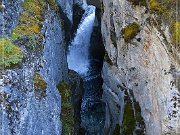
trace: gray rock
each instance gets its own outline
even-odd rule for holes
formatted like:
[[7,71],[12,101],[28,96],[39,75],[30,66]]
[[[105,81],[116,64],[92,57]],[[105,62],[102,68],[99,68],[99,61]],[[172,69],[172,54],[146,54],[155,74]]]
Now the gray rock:
[[[1,114],[0,119],[1,123],[0,124],[1,129],[0,130],[0,135],[57,135],[61,134],[61,124],[60,120],[61,102],[61,98],[56,86],[61,80],[67,80],[68,76],[68,71],[66,58],[64,38],[64,32],[61,25],[58,15],[54,11],[49,8],[45,16],[44,27],[43,25],[42,33],[44,36],[43,47],[43,51],[38,49],[35,51],[27,52],[25,48],[24,51],[27,55],[27,58],[24,63],[20,67],[12,69],[1,71],[0,78],[2,78],[0,82],[0,96],[0,114]],[[33,82],[33,75],[36,70],[47,83],[46,96],[39,99],[36,98],[35,93]]]
[[[106,126],[107,134],[111,134],[110,130],[117,123],[121,124],[122,116],[121,111],[123,104],[123,95],[121,91],[122,90],[117,88],[118,83],[119,84],[133,90],[134,96],[139,103],[141,108],[141,113],[146,125],[146,135],[163,135],[165,134],[178,135],[180,130],[178,122],[180,124],[179,109],[179,78],[178,74],[180,70],[179,59],[180,53],[174,48],[169,39],[170,34],[167,26],[163,23],[156,26],[152,23],[149,23],[147,18],[157,21],[155,16],[152,14],[146,14],[146,10],[145,7],[134,6],[126,0],[117,0],[111,1],[107,0],[103,0],[104,8],[104,12],[102,20],[102,33],[106,50],[114,65],[112,66],[105,62],[103,70],[104,86],[103,84],[104,92],[104,99],[107,105]],[[141,27],[140,32],[132,39],[130,43],[125,43],[123,37],[121,30],[129,24],[134,22],[137,22]],[[112,43],[114,42],[111,38],[111,34],[113,29],[116,36],[116,40],[117,47]]]
[[12,31],[15,27],[17,25],[19,16],[22,10],[21,5],[22,0],[10,0],[12,1],[6,0],[4,0],[0,2],[0,21],[1,19],[0,24],[0,38],[2,37],[6,37],[10,35]]

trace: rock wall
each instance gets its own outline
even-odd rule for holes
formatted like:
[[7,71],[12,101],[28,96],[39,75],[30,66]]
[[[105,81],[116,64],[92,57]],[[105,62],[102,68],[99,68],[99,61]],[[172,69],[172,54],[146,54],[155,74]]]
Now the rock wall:
[[[145,122],[146,132],[147,135],[162,135],[166,134],[177,135],[180,133],[179,125],[180,121],[179,112],[180,96],[179,92],[180,66],[179,62],[180,58],[180,54],[178,50],[171,40],[170,26],[166,23],[162,21],[158,21],[158,17],[155,13],[151,13],[148,6],[149,2],[146,6],[134,5],[133,3],[126,0],[115,0],[111,1],[107,0],[103,0],[104,13],[102,19],[102,33],[106,51],[103,72],[103,77],[104,81],[103,88],[104,90],[103,99],[106,103],[106,123],[105,128],[106,134],[111,134],[117,124],[122,125],[123,121],[124,101],[125,103],[124,95],[128,94],[124,91],[126,90],[132,92],[141,109],[141,114]],[[136,27],[130,30],[130,35],[126,34],[129,28],[134,25]],[[131,33],[137,28],[137,31],[135,35]],[[131,39],[127,38],[129,35]]]
[[73,5],[73,0],[56,0],[57,4],[61,7],[63,12],[67,15],[68,19],[72,22],[72,21],[73,17],[72,19],[73,15],[72,7]]
[[[3,42],[7,38],[17,47],[23,52],[24,57],[22,63],[6,68],[0,70],[0,133],[2,135],[56,135],[61,134],[61,124],[60,120],[61,104],[61,98],[56,85],[62,80],[68,80],[68,72],[65,48],[65,36],[60,17],[57,13],[52,5],[45,2],[44,5],[47,9],[42,13],[41,4],[33,3],[29,0],[26,0],[22,3],[19,1],[3,1],[5,6],[4,11],[8,10],[7,14],[1,11],[0,17],[6,18],[10,16],[10,19],[4,20],[7,22],[5,34],[1,35]],[[28,13],[35,14],[30,20],[24,15],[31,15]],[[18,35],[12,36],[12,33],[17,34],[22,28],[26,29]],[[13,27],[8,27],[10,23],[13,23]],[[30,8],[25,5],[27,4],[32,4]],[[39,14],[43,15],[42,20],[40,18]],[[6,44],[2,42],[1,46]],[[10,7],[6,7],[6,5],[10,5]],[[25,33],[27,28],[29,31]],[[19,14],[19,17],[14,16],[14,14],[18,16]],[[38,21],[37,23],[33,24],[34,22]],[[17,3],[14,6],[13,3]],[[33,17],[36,17],[35,21]],[[38,26],[35,24],[41,24]]]
[[17,24],[20,13],[22,11],[21,6],[21,4],[22,0],[13,0],[10,2],[7,0],[1,0],[0,3],[0,21],[1,19],[0,24],[0,37],[2,37],[2,35],[9,35],[11,33],[12,29],[14,29]]

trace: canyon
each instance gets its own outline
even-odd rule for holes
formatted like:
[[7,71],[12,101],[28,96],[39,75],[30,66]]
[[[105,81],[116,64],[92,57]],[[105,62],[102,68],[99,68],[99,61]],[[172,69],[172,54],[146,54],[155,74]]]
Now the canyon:
[[180,2],[173,0],[103,0],[13,0],[0,0],[0,128],[0,135],[112,135],[180,135],[180,114],[179,110],[180,104],[180,31]]

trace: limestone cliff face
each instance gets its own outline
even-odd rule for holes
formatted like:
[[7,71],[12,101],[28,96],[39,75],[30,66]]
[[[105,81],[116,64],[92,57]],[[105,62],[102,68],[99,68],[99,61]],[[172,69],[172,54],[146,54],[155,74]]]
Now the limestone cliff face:
[[[180,132],[179,126],[180,120],[178,109],[180,104],[180,97],[179,93],[180,87],[180,66],[179,62],[180,58],[180,54],[171,40],[171,35],[169,31],[169,25],[166,25],[162,20],[161,24],[157,19],[157,15],[149,12],[145,6],[136,6],[126,0],[103,0],[104,12],[102,19],[102,31],[106,52],[103,70],[103,76],[104,82],[103,87],[104,91],[103,98],[106,103],[106,126],[105,124],[106,134],[111,134],[117,124],[122,125],[123,121],[124,101],[124,97],[132,92],[135,99],[139,103],[141,110],[141,114],[145,122],[146,132],[147,135],[163,135],[165,134],[178,135]],[[136,35],[132,36],[130,40],[126,38],[125,32],[129,30],[125,29],[135,24],[138,26],[132,29],[138,29]]]
[[[7,38],[9,42],[20,49],[23,54],[23,60],[17,65],[13,65],[15,60],[8,57],[4,56],[12,65],[6,68],[6,67],[0,70],[0,135],[57,135],[61,134],[61,124],[60,120],[61,104],[61,98],[56,86],[62,80],[67,80],[68,72],[65,49],[65,36],[59,15],[55,11],[55,5],[42,1],[24,0],[26,1],[17,0],[13,1],[3,1],[4,9],[0,11],[0,18],[4,18],[2,23],[7,24],[0,27],[0,31],[5,32],[0,34],[1,46],[6,46],[6,42]],[[1,67],[3,66],[2,57],[2,51],[1,54]],[[42,11],[45,7],[46,11]],[[9,52],[5,50],[5,54]],[[9,51],[14,51],[9,48]],[[43,3],[36,3],[38,2],[45,2]],[[13,52],[8,55],[11,56]]]

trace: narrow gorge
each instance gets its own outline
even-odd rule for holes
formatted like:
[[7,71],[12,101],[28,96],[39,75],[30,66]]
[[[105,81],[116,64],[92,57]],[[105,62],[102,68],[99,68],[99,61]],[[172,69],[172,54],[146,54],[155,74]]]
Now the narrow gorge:
[[0,135],[180,135],[180,39],[180,1],[176,0],[0,0]]

